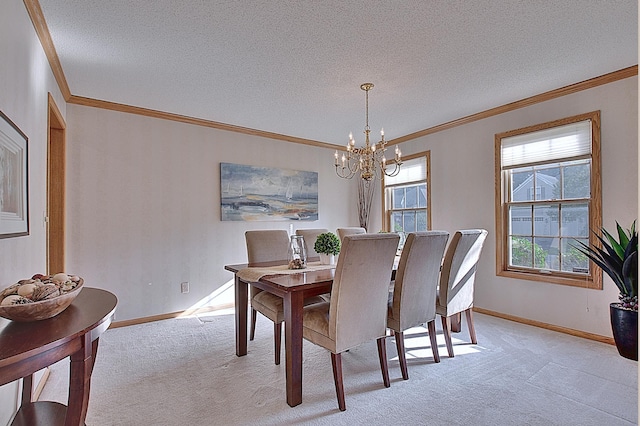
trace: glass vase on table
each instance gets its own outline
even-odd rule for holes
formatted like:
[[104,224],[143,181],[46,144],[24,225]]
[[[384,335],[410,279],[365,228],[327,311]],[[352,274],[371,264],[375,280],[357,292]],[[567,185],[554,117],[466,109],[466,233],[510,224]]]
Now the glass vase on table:
[[291,235],[290,240],[288,251],[288,269],[305,269],[307,265],[307,248],[303,236],[295,235]]

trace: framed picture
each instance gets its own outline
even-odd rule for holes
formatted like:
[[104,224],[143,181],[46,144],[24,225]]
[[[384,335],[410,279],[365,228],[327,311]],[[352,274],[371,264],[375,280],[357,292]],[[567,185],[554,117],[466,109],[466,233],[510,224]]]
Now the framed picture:
[[221,221],[314,221],[318,220],[318,173],[314,172],[224,163],[220,163],[221,181]]
[[28,138],[5,114],[0,111],[0,238],[8,238],[29,235],[28,194],[28,159],[27,148]]

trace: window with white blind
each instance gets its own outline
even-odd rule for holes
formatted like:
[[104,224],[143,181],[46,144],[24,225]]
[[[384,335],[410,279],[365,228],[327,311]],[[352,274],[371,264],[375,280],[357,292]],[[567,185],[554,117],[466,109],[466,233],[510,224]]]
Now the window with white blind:
[[596,274],[592,264],[576,247],[578,241],[588,244],[595,242],[592,230],[601,228],[600,159],[600,115],[598,111],[495,135],[496,171],[497,275],[601,289],[601,274]]
[[402,246],[407,233],[421,231],[425,231],[431,228],[430,211],[430,189],[429,174],[430,152],[424,152],[403,158],[403,162],[399,174],[394,177],[385,176],[383,182],[383,202],[385,230],[391,232],[398,232],[401,236],[400,248]]

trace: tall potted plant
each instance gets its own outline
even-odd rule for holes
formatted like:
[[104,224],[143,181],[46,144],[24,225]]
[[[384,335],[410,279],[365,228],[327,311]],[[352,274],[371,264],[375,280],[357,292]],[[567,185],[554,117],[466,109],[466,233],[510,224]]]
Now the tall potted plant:
[[321,263],[327,265],[331,265],[335,263],[335,255],[338,255],[340,251],[340,241],[336,235],[330,232],[326,232],[318,235],[316,240],[314,244],[314,249],[320,256]]
[[589,246],[579,241],[580,247],[576,247],[604,271],[613,281],[619,291],[619,302],[610,303],[610,314],[612,330],[617,349],[621,356],[638,361],[638,238],[634,221],[630,229],[626,231],[616,222],[618,240],[603,228],[600,235],[596,235],[601,244],[602,248],[593,245]]

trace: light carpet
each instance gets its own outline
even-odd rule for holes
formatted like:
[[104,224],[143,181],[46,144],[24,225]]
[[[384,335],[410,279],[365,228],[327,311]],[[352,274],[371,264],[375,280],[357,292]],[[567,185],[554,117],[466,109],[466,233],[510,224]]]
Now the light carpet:
[[[271,322],[259,316],[255,340],[248,344],[248,356],[235,356],[234,318],[232,312],[227,314],[173,319],[109,330],[102,336],[93,375],[87,422],[88,426],[129,425],[271,425],[294,424],[328,425],[381,424],[446,425],[610,425],[636,425],[638,421],[637,362],[621,358],[613,346],[479,314],[474,315],[478,345],[470,344],[465,322],[461,333],[454,334],[455,358],[448,358],[442,334],[438,328],[438,341],[441,358],[439,365],[433,362],[426,329],[418,327],[408,331],[406,338],[409,380],[402,380],[393,338],[387,340],[391,387],[383,388],[375,341],[356,348],[342,355],[347,411],[338,411],[329,352],[305,341],[303,352],[303,404],[292,408],[285,401],[284,357],[280,367],[273,364],[273,327]],[[54,365],[40,399],[67,402],[68,360]]]

